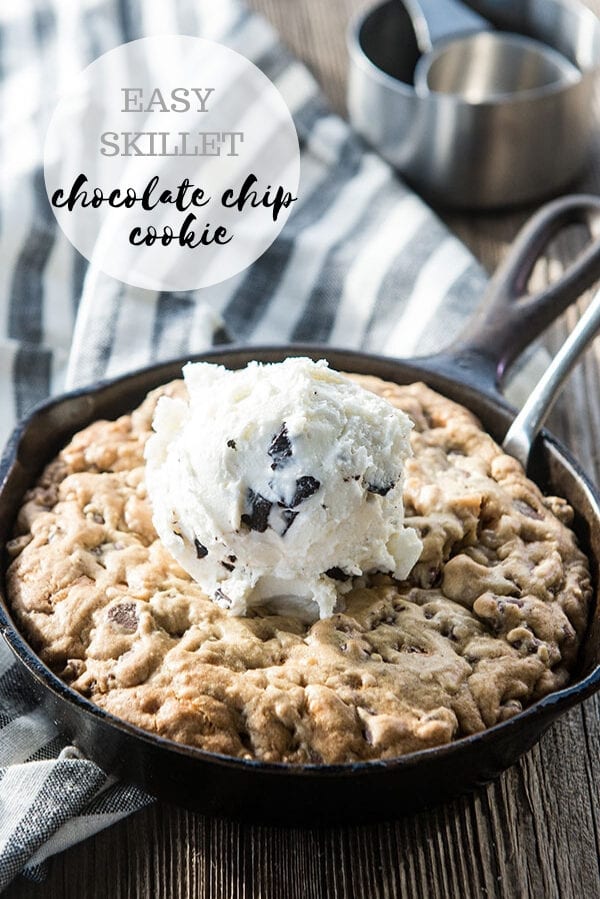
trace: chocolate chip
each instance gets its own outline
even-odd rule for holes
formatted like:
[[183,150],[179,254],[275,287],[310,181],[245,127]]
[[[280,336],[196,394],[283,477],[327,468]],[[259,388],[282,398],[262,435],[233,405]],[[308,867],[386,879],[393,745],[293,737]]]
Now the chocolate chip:
[[230,608],[232,604],[231,600],[220,588],[216,590],[214,598],[218,605],[224,608]]
[[261,533],[266,531],[268,524],[268,520],[272,505],[272,503],[260,494],[255,492],[249,487],[247,494],[247,502],[251,510],[249,514],[243,514],[241,517],[241,522],[251,529]]
[[69,679],[73,680],[81,676],[85,670],[86,664],[82,659],[68,659],[66,664],[60,675],[62,679]]
[[245,730],[239,730],[238,735],[242,746],[248,753],[254,754],[254,749],[251,737],[249,733]]
[[235,450],[237,447],[236,448],[236,443],[234,439],[229,439],[227,442],[227,447],[228,447]]
[[196,538],[194,538],[194,544],[196,551],[197,558],[201,559],[205,558],[208,554],[208,549]]
[[430,588],[439,587],[442,582],[442,569],[435,566],[429,566],[425,577],[424,578],[425,583],[422,585],[426,588]]
[[235,570],[235,565],[224,561],[221,561],[221,565],[227,570],[231,572]]
[[294,508],[302,502],[317,492],[321,486],[320,482],[311,476],[302,476],[296,480],[296,487],[294,495],[290,504],[291,508]]
[[348,580],[350,576],[339,567],[335,566],[326,571],[325,570],[325,575],[335,580],[339,581],[344,582]]
[[283,519],[285,523],[285,527],[281,535],[282,537],[286,535],[289,529],[298,515],[299,513],[290,509],[284,509],[281,514]]
[[109,608],[108,613],[108,618],[110,622],[118,626],[124,633],[134,633],[137,629],[138,621],[135,603],[131,602],[124,602]]
[[385,496],[394,488],[396,481],[391,481],[388,485],[383,485],[367,484],[366,488],[368,492],[376,494],[381,496]]
[[284,422],[281,427],[279,432],[273,436],[271,443],[268,450],[268,454],[273,460],[271,467],[274,470],[285,466],[292,455],[292,446],[288,434],[286,423]]
[[365,742],[369,745],[373,745],[373,736],[369,728],[366,725],[362,730],[362,735]]
[[505,596],[502,601],[502,608],[505,609],[505,604],[509,604],[517,606],[519,608],[523,608],[525,604],[524,600],[516,597]]
[[525,516],[532,519],[537,520],[543,520],[543,516],[538,513],[530,504],[523,500],[515,499],[513,502],[514,507]]
[[105,557],[104,559],[105,547],[110,546],[107,544],[100,544],[100,545],[93,547],[88,550],[95,558],[97,560],[97,564],[103,568],[106,568]]
[[230,562],[234,563],[238,560],[237,559],[236,555],[232,554],[231,554],[227,557]]

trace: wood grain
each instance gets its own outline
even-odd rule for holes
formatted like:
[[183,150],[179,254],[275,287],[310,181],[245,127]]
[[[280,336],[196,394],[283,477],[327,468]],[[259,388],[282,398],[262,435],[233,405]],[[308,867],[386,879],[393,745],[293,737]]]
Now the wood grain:
[[[214,899],[378,899],[491,897],[561,899],[591,899],[600,895],[599,839],[600,751],[600,704],[596,698],[560,720],[533,751],[491,786],[430,812],[392,822],[360,827],[286,830],[214,820],[160,803],[53,859],[49,879],[41,886],[20,880],[4,894],[11,898],[74,899],[104,897],[208,897]],[[311,67],[335,109],[343,113],[346,68],[345,27],[359,0],[254,0],[250,4],[267,15],[293,51]],[[600,347],[596,347],[574,374],[553,417],[553,425],[590,474],[600,481]],[[490,270],[494,269],[530,209],[498,215],[445,215],[446,220]],[[536,284],[556,274],[581,244],[581,235],[566,235],[553,246],[547,260],[536,270]],[[581,189],[600,193],[600,144]],[[571,310],[549,335],[549,346],[556,348],[576,319],[577,310]],[[600,0],[589,0],[589,5],[600,14]]]

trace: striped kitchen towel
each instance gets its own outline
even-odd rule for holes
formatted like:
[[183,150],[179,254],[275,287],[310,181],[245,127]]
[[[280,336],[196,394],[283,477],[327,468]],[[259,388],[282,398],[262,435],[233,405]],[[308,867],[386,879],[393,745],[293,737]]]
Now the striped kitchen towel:
[[[171,0],[149,3],[137,0],[24,0],[0,5],[1,140],[0,149],[0,428],[5,439],[16,420],[49,394],[163,358],[197,351],[228,338],[238,342],[322,341],[396,355],[433,351],[449,341],[478,304],[486,275],[462,245],[374,153],[368,151],[345,122],[328,110],[311,75],[282,47],[269,25],[233,0]],[[57,227],[45,193],[42,163],[43,138],[54,104],[74,74],[100,54],[125,41],[157,33],[184,33],[220,40],[253,60],[277,85],[293,113],[301,145],[301,180],[296,207],[277,241],[251,268],[212,288],[178,295],[132,289],[101,274],[72,248]],[[152,801],[138,788],[113,782],[95,764],[80,757],[22,688],[18,671],[3,643],[0,655],[0,888],[22,870],[42,877],[44,859]]]

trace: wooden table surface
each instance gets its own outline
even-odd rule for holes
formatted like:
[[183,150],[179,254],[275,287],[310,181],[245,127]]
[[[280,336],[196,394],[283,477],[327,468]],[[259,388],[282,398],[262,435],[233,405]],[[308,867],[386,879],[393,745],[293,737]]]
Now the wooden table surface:
[[[18,880],[5,894],[9,899],[93,899],[97,897],[209,897],[213,899],[357,899],[498,897],[539,897],[543,899],[593,899],[600,896],[600,701],[595,697],[560,720],[522,761],[487,788],[426,813],[379,825],[286,830],[211,819],[160,802],[51,860],[49,878],[41,885]],[[252,0],[251,5],[265,13],[294,52],[311,67],[333,106],[343,114],[346,72],[345,25],[362,0]],[[600,341],[571,378],[551,424],[597,482],[600,474]],[[499,214],[445,216],[447,222],[490,270],[494,269],[522,222],[533,209]],[[581,234],[565,234],[534,273],[537,283],[555,275],[580,244]],[[577,188],[600,194],[600,142],[587,175]],[[559,346],[579,311],[572,309],[547,337],[551,347]],[[600,0],[586,1],[600,14]]]

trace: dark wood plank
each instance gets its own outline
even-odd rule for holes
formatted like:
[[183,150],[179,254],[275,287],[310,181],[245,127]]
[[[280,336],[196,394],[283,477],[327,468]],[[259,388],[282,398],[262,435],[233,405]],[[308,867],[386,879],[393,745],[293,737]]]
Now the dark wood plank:
[[[596,698],[563,718],[522,761],[492,785],[435,810],[390,823],[360,827],[285,830],[213,820],[162,803],[140,813],[52,860],[49,880],[40,885],[19,881],[5,895],[11,899],[72,899],[104,897],[208,897],[212,899],[318,899],[436,897],[535,897],[570,899],[600,896],[598,797],[600,793],[600,703]],[[350,14],[362,4],[358,0],[253,0],[250,5],[266,13],[293,51],[311,67],[333,106],[343,113],[346,65],[345,26]],[[573,376],[553,417],[553,426],[591,474],[600,479],[600,349],[594,349]],[[446,220],[490,271],[495,268],[530,209],[491,215],[445,215]],[[580,244],[580,235],[561,239],[535,274],[538,285],[556,274]],[[551,330],[549,346],[558,347],[577,318],[573,309]],[[581,189],[600,193],[600,143]],[[589,0],[589,5],[600,13],[600,0]]]

